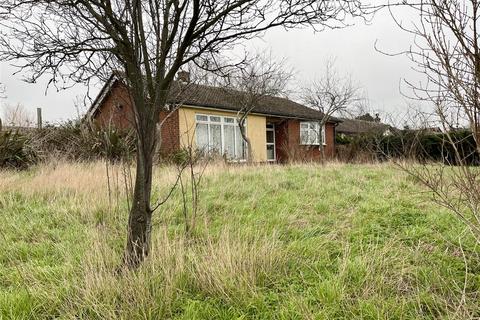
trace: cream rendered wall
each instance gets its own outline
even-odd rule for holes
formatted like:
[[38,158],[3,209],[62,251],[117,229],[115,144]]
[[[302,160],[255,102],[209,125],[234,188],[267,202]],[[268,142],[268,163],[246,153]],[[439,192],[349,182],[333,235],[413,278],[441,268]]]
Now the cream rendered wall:
[[[180,144],[182,148],[189,145],[195,146],[195,115],[200,114],[215,115],[236,117],[236,112],[220,111],[200,108],[186,107],[181,107],[179,110],[179,122]],[[252,146],[253,160],[257,162],[267,161],[266,148],[266,117],[257,115],[249,115],[247,119],[247,134],[250,140]]]

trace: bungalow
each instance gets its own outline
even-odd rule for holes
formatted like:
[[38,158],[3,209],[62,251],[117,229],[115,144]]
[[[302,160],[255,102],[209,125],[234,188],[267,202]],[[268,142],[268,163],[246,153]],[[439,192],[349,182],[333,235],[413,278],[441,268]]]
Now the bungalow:
[[392,134],[392,131],[394,131],[394,128],[386,124],[376,121],[364,120],[359,118],[353,119],[342,118],[340,123],[336,129],[336,134],[341,138],[356,136],[360,135],[375,134],[380,134],[386,136]]
[[[245,93],[212,86],[188,83],[188,74],[183,73],[183,80],[175,80],[176,87],[182,87],[181,94],[173,94],[164,110],[161,110],[159,120],[162,124],[160,134],[161,138],[160,153],[164,155],[172,154],[189,145],[206,150],[215,150],[230,159],[241,160],[246,158],[246,146],[241,136],[237,121],[238,112],[242,110],[236,98]],[[322,156],[319,149],[318,122],[323,117],[322,113],[285,98],[269,96],[263,99],[248,116],[246,122],[246,131],[252,147],[252,154],[254,162],[285,162],[291,160],[317,160]],[[87,117],[99,127],[114,126],[121,129],[131,129],[133,117],[132,106],[126,85],[118,75],[113,74],[101,90],[88,112]],[[325,126],[321,143],[324,145],[326,157],[333,157],[335,152],[335,127],[339,121],[332,118]]]

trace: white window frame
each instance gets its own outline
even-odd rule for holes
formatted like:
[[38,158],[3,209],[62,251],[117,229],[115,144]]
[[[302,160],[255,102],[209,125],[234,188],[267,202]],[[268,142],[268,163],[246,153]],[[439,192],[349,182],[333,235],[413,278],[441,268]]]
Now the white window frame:
[[[275,143],[276,139],[275,134],[275,125],[273,124],[267,124],[266,130],[267,132],[269,131],[273,132],[273,141],[272,143],[266,142],[266,147],[268,151],[268,146],[273,146],[274,155],[273,159],[268,159],[268,152],[267,155],[267,161],[270,162],[275,162],[276,160],[276,152]],[[269,127],[270,126],[272,127]]]
[[[318,140],[319,124],[318,122],[310,121],[303,121],[301,122],[300,123],[300,145],[320,145],[319,141]],[[326,134],[325,125],[323,125],[322,132],[322,143],[325,147],[326,143]],[[315,137],[315,141],[311,142],[312,141],[303,141],[302,137],[304,137],[303,133],[306,132],[308,137],[314,136]],[[307,128],[302,128],[302,126],[307,126]]]
[[[210,125],[220,125],[221,129],[221,149],[220,151],[222,156],[226,154],[225,137],[224,131],[226,126],[230,126],[234,127],[234,142],[233,151],[234,157],[228,160],[235,161],[246,161],[248,151],[247,149],[248,147],[240,133],[240,137],[239,137],[244,145],[244,158],[236,158],[237,150],[237,132],[236,127],[239,127],[237,118],[230,116],[225,116],[214,114],[205,114],[195,113],[195,122],[196,126],[199,124],[207,124],[207,133],[208,147],[206,151],[210,152],[212,151],[211,132]],[[216,117],[220,118],[220,121],[211,121],[211,117]],[[198,148],[198,137],[195,129],[195,140]],[[198,117],[207,117],[207,120],[199,120]],[[233,120],[233,122],[227,122],[226,119]],[[247,128],[247,124],[245,120],[245,129]]]

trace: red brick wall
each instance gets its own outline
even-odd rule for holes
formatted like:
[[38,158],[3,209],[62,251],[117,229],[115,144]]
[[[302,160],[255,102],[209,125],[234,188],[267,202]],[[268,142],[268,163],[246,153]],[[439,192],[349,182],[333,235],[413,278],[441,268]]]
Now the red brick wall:
[[[318,146],[304,146],[300,145],[300,120],[286,119],[276,124],[275,128],[276,150],[277,160],[280,162],[286,162],[292,160],[319,160],[321,156]],[[111,125],[121,129],[129,129],[133,127],[133,112],[131,103],[126,88],[117,82],[112,88],[109,94],[99,108],[94,120],[99,126],[104,127]],[[163,124],[161,131],[161,135],[162,143],[160,147],[160,153],[165,156],[179,150],[180,146],[179,117],[179,111],[174,111]],[[333,157],[335,153],[334,139],[335,125],[329,122],[326,126],[326,142],[325,151],[327,158]],[[160,121],[163,121],[169,112],[163,110],[160,115]]]
[[115,126],[116,128],[123,129],[128,129],[133,127],[133,115],[132,106],[126,88],[117,82],[112,87],[110,92],[99,107],[94,119],[95,123],[101,127]]
[[168,119],[163,123],[161,130],[161,139],[160,152],[163,156],[167,156],[171,154],[180,149],[180,140],[179,117],[179,112],[180,111],[176,110],[172,112],[162,111],[160,114],[160,121],[163,121],[168,115]]
[[[300,120],[288,119],[276,125],[275,133],[276,143],[277,160],[280,162],[286,162],[295,160],[300,161],[304,160],[311,161],[320,160],[321,156],[321,151],[319,150],[319,146],[313,146],[300,145]],[[332,123],[327,123],[325,127],[326,140],[325,151],[326,158],[332,158],[335,153],[334,139],[335,125]]]
[[[98,111],[94,118],[94,122],[101,127],[115,126],[117,128],[125,130],[133,128],[133,114],[132,103],[129,97],[127,90],[124,86],[117,82],[112,87],[111,91],[100,106]],[[161,134],[161,138],[160,153],[163,155],[171,154],[180,148],[179,121],[178,111],[174,111],[162,125]],[[163,121],[169,112],[163,110],[160,114],[160,121]]]

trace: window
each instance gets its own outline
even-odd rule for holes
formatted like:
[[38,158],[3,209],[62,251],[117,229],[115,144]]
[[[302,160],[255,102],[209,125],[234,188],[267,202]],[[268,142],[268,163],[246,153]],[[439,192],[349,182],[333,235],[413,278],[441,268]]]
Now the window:
[[235,159],[239,160],[246,159],[246,145],[241,134],[239,126],[236,118],[212,115],[208,115],[196,114],[196,144],[198,148],[206,152],[212,152],[224,155],[229,159]]
[[267,157],[267,161],[274,161],[276,160],[275,147],[275,129],[273,124],[267,124],[266,129],[266,141]]
[[[319,134],[320,132],[319,127],[320,129],[319,123],[315,122],[301,122],[300,125],[300,143],[303,145],[319,145]],[[325,146],[326,142],[325,131],[325,127],[324,125],[322,131],[321,129],[322,142]]]

